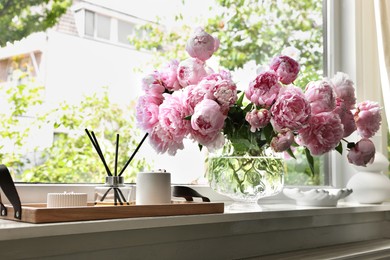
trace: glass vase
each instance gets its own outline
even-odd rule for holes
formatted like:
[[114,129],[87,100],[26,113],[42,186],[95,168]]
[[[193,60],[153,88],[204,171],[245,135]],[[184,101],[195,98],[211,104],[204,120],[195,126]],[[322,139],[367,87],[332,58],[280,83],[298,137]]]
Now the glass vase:
[[284,166],[282,157],[275,153],[269,148],[251,154],[247,153],[238,156],[228,149],[223,149],[224,152],[216,154],[210,154],[208,158],[208,167],[207,174],[209,183],[211,188],[221,194],[229,197],[236,201],[253,203],[261,198],[275,195],[282,191],[284,183]]

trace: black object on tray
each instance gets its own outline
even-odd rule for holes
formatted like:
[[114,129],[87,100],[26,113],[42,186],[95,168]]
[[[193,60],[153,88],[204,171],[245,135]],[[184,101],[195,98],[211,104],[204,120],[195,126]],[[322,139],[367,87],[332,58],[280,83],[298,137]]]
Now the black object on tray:
[[172,195],[175,197],[182,197],[186,199],[186,201],[193,201],[193,198],[201,198],[203,202],[210,202],[210,199],[200,194],[195,190],[189,187],[185,186],[174,186],[173,188]]
[[[0,165],[0,186],[3,191],[5,195],[11,203],[14,209],[14,216],[15,218],[20,220],[22,216],[21,203],[19,196],[11,176],[9,171],[7,167],[4,165]],[[1,196],[0,199],[0,215],[3,216],[7,216],[7,209],[1,201]]]

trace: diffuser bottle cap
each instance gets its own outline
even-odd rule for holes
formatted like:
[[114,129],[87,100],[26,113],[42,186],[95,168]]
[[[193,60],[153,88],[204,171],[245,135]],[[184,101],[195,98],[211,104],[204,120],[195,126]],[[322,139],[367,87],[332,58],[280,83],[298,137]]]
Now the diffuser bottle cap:
[[105,186],[110,186],[117,187],[124,186],[124,180],[123,176],[106,176],[106,179]]

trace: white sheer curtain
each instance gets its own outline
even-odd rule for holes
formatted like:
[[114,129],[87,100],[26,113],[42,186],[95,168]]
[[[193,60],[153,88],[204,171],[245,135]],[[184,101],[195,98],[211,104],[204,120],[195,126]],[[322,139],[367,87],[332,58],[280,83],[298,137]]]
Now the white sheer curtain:
[[380,76],[381,83],[382,89],[382,93],[384,102],[384,106],[386,114],[386,118],[389,125],[390,123],[390,64],[390,0],[374,0],[375,15],[376,29],[377,36],[378,56]]

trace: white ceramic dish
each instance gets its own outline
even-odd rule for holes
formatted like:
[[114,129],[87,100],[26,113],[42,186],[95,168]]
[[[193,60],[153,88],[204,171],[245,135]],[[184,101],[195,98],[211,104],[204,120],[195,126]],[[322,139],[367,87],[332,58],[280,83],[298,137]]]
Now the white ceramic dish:
[[352,193],[352,189],[346,189],[348,188],[340,189],[314,189],[303,191],[298,188],[287,188],[283,189],[284,196],[285,195],[290,198],[295,200],[297,205],[302,206],[315,206],[326,207],[337,206],[337,201],[346,197]]

